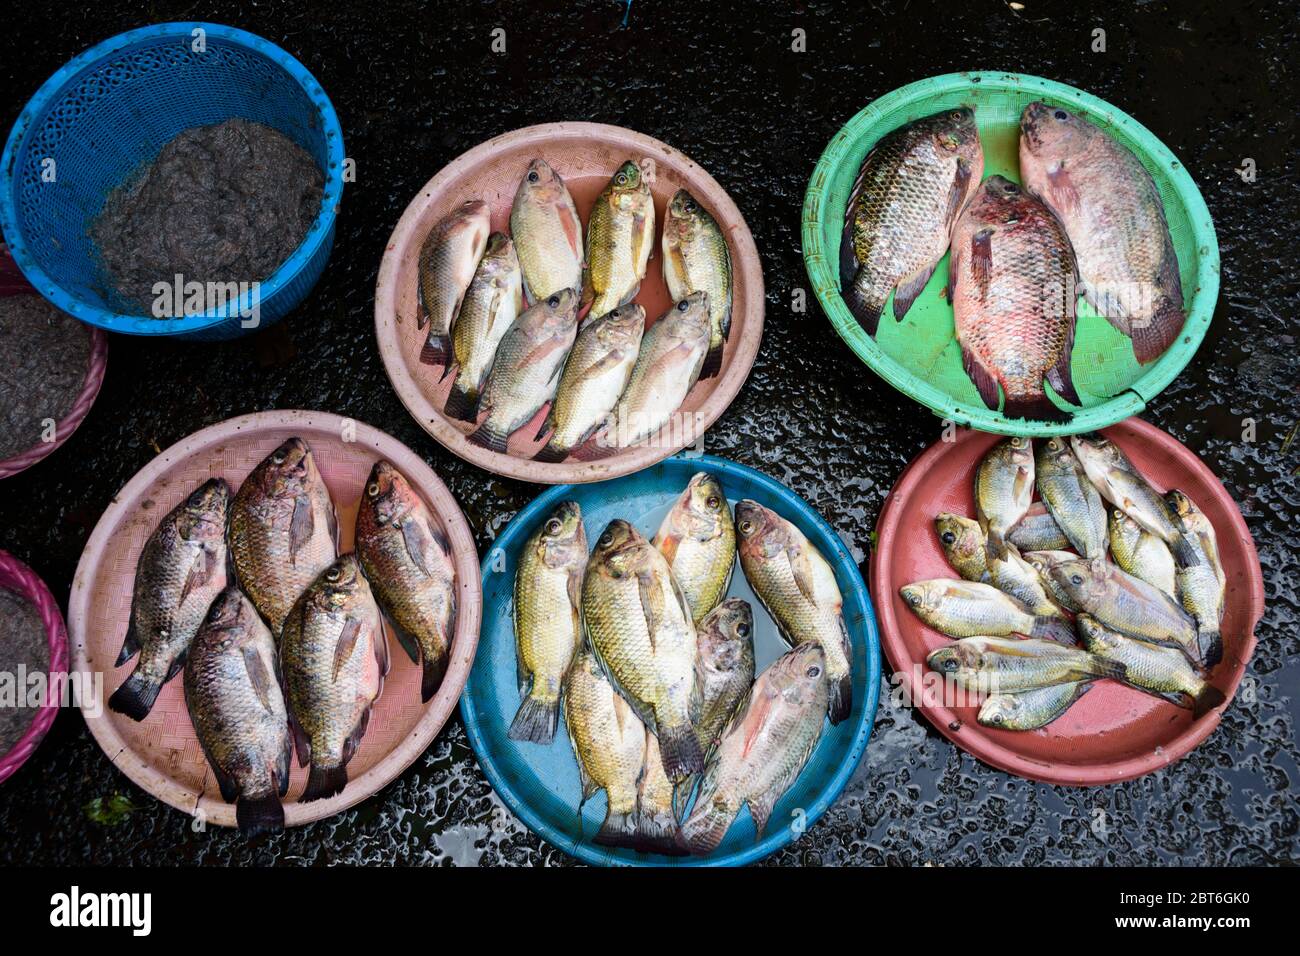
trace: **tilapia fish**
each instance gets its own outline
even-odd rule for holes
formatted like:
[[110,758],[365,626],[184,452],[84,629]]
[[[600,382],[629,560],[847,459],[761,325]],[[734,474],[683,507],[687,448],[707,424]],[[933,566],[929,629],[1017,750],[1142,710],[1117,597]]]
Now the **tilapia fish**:
[[1168,594],[1100,559],[1090,561],[1080,560],[1055,564],[1049,572],[1054,582],[1068,594],[1073,604],[1108,628],[1151,643],[1178,647],[1197,665],[1203,664],[1198,644],[1196,623]]
[[1078,621],[1080,634],[1088,650],[1098,656],[1123,663],[1126,668],[1125,683],[1164,698],[1181,707],[1193,710],[1198,717],[1225,703],[1225,694],[1206,682],[1180,651],[1174,648],[1162,647],[1124,636],[1106,628],[1088,615],[1080,615]]
[[795,525],[754,501],[746,499],[736,505],[736,526],[740,538],[739,555],[745,578],[790,645],[817,643],[824,652],[824,670],[828,686],[828,713],[833,725],[849,717],[853,706],[852,644],[843,616],[843,599],[832,568],[818,550]]
[[630,159],[621,165],[597,199],[589,218],[586,236],[586,267],[583,275],[582,294],[583,306],[589,306],[588,318],[601,316],[635,298],[646,273],[649,259],[653,251],[655,230],[655,211],[652,193],[639,166]]
[[239,584],[266,620],[277,636],[290,609],[317,576],[336,559],[338,535],[335,509],[307,442],[295,436],[278,447],[246,477],[230,506],[229,545]]
[[225,801],[235,803],[237,824],[248,836],[284,829],[284,814],[281,801],[288,789],[292,746],[274,639],[254,607],[236,587],[227,588],[215,599],[192,644],[184,672],[185,695],[191,722]]
[[1042,441],[1036,452],[1036,483],[1045,506],[1071,545],[1085,558],[1104,557],[1108,542],[1106,509],[1096,488],[1089,479],[1065,438],[1053,437]]
[[893,314],[900,321],[920,294],[947,248],[954,224],[982,179],[984,160],[972,109],[961,108],[922,118],[885,136],[865,157],[847,203],[844,232],[840,248],[842,297],[867,334],[874,335],[889,294],[894,291]]
[[1023,551],[1060,550],[1072,547],[1072,543],[1060,528],[1042,501],[1036,501],[1031,504],[1024,517],[1015,525],[1007,536],[1007,540]]
[[628,447],[656,433],[677,411],[696,382],[708,349],[709,335],[709,306],[707,293],[696,292],[675,304],[646,331],[628,385],[616,406],[611,426],[613,433],[605,439],[616,447]]
[[984,700],[978,713],[977,720],[980,725],[1010,730],[1035,730],[1047,725],[1060,716],[1093,685],[1088,681],[1073,681],[1020,692],[1013,694],[994,694]]
[[696,678],[697,638],[687,602],[662,555],[626,521],[614,520],[603,531],[588,562],[583,586],[581,607],[588,643],[617,688],[658,739],[664,768],[670,780],[678,782],[703,769],[703,754],[695,732],[702,706],[701,689]]
[[481,424],[468,437],[472,443],[504,454],[510,436],[529,421],[555,394],[565,360],[574,343],[577,327],[577,293],[567,288],[530,307],[518,317],[502,338],[480,398],[480,414],[487,413]]
[[109,708],[140,722],[150,712],[163,685],[182,669],[190,646],[214,598],[227,586],[227,550],[225,538],[229,488],[223,479],[210,479],[192,492],[161,520],[145,543],[137,562],[129,624],[116,666],[120,667],[139,653],[135,669],[109,699]]
[[1098,433],[1071,436],[1070,443],[1088,478],[1106,500],[1126,513],[1145,529],[1165,542],[1179,567],[1195,564],[1200,560],[1196,549],[1179,528],[1172,510],[1166,501],[1149,483],[1116,444]]
[[1173,597],[1177,598],[1176,570],[1175,563],[1167,546],[1157,537],[1144,529],[1121,509],[1112,508],[1109,517],[1109,542],[1112,556],[1116,564],[1124,571],[1156,587]]
[[373,466],[358,509],[355,538],[357,556],[375,597],[413,662],[422,661],[421,700],[428,702],[437,691],[447,670],[456,617],[455,574],[449,543],[422,498],[389,462],[381,460]]
[[949,563],[964,580],[990,583],[986,553],[986,538],[977,521],[950,513],[940,513],[935,520],[936,532]]
[[541,158],[532,161],[520,182],[513,201],[510,220],[510,229],[518,254],[530,305],[560,291],[581,288],[584,252],[581,222],[573,200],[561,177]]
[[486,202],[472,198],[456,208],[434,226],[422,244],[418,265],[418,291],[420,307],[417,323],[419,329],[430,328],[421,353],[421,361],[436,366],[450,361],[452,331],[464,297],[485,249],[490,229],[490,211]]
[[520,268],[513,243],[501,233],[494,233],[490,238],[487,247],[466,293],[452,334],[453,356],[457,369],[456,376],[445,406],[445,412],[449,417],[472,422],[476,419],[479,397],[492,365],[500,341],[518,316],[522,306],[522,284]]
[[1020,169],[1027,189],[1043,201],[1063,224],[1076,255],[1083,295],[1115,328],[1131,338],[1136,359],[1144,364],[1154,361],[1175,341],[1185,321],[1178,263],[1158,191],[1151,176],[1131,151],[1088,121],[1061,108],[1034,101],[1025,108],[1021,116]]
[[693,621],[697,624],[718,605],[727,591],[734,567],[736,551],[735,527],[725,493],[717,479],[705,471],[695,474],[663,520],[653,541],[668,563],[688,602]]
[[977,467],[974,488],[978,520],[987,537],[989,548],[999,556],[1005,552],[1007,534],[1027,513],[1032,499],[1035,476],[1035,463],[1031,439],[1017,436],[1000,441],[986,454]]
[[697,676],[702,692],[702,708],[697,730],[702,747],[707,755],[717,742],[740,701],[748,691],[754,680],[755,662],[753,643],[753,614],[749,603],[739,598],[731,598],[722,602],[699,623],[697,637],[698,647]]
[[565,677],[582,642],[580,607],[583,579],[588,559],[587,542],[579,504],[570,501],[560,503],[530,537],[521,553],[515,579],[513,616],[519,685],[522,701],[509,731],[509,738],[547,744],[553,739]]
[[701,206],[687,190],[680,189],[668,205],[662,236],[664,278],[673,300],[685,299],[691,292],[702,291],[708,293],[710,306],[710,347],[700,374],[701,379],[712,377],[720,371],[724,345],[729,334],[732,315],[732,270],[729,250],[723,233],[711,214]]
[[830,686],[824,676],[825,656],[819,643],[802,643],[771,664],[756,681],[747,699],[740,705],[710,757],[694,805],[682,825],[682,835],[692,853],[703,855],[713,851],[722,841],[743,804],[747,804],[759,839],[763,836],[776,803],[792,785],[807,762],[822,733]]
[[995,694],[1019,693],[1057,684],[1100,678],[1124,679],[1126,667],[1121,663],[1104,659],[1077,647],[1067,647],[1055,642],[1036,639],[974,636],[962,639],[933,651],[927,656],[927,663],[933,670],[948,675],[962,688],[972,691]]
[[549,431],[551,435],[546,445],[534,456],[535,460],[547,462],[562,461],[607,423],[611,413],[627,385],[636,362],[645,328],[645,311],[640,305],[628,304],[617,308],[594,321],[584,324],[566,361],[553,402],[539,437]]
[[992,585],[952,579],[936,579],[911,583],[900,588],[900,595],[909,608],[928,625],[952,637],[964,637],[981,635],[1002,636],[1020,634],[1072,644],[1075,636],[1068,622],[1058,615],[1034,616],[1016,600]]
[[1055,405],[1042,387],[1045,380],[1069,404],[1081,404],[1072,381],[1070,364],[1075,330],[1076,306],[1074,257],[1063,229],[1051,212],[1015,184],[998,175],[986,180],[954,228],[948,290],[965,370],[988,408],[999,409],[999,385],[1005,398],[1006,417],[1067,422],[1073,415]]
[[328,566],[297,602],[285,622],[280,641],[280,660],[300,767],[310,765],[308,781],[300,800],[305,802],[340,794],[348,782],[347,768],[365,732],[373,703],[379,698],[390,661],[379,608],[354,554],[348,553]]
[[1196,622],[1200,657],[1207,667],[1213,667],[1222,659],[1223,649],[1221,633],[1221,624],[1225,609],[1226,581],[1218,549],[1216,534],[1210,521],[1185,494],[1172,489],[1166,496],[1177,528],[1196,551],[1198,559],[1195,564],[1176,569],[1176,595],[1181,604]]

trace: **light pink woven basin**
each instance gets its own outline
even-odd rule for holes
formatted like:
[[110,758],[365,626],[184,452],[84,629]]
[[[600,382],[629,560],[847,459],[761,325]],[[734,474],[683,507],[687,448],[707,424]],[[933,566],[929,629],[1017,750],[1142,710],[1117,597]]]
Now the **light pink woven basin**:
[[[457,158],[431,179],[409,204],[391,236],[380,267],[374,304],[378,343],[390,381],[407,409],[427,432],[461,458],[497,474],[540,483],[575,483],[608,479],[640,470],[689,445],[722,414],[741,388],[753,364],[761,341],[765,290],[754,239],[739,210],[719,184],[689,158],[658,140],[623,128],[586,122],[565,122],[528,127],[491,139]],[[626,449],[600,449],[601,458],[538,463],[530,459],[546,442],[534,440],[547,406],[512,437],[506,455],[481,448],[466,440],[473,426],[445,417],[443,410],[454,376],[442,380],[443,367],[423,365],[418,358],[426,333],[416,328],[419,252],[428,231],[455,206],[473,197],[489,203],[492,229],[509,233],[509,216],[516,189],[531,160],[541,157],[561,175],[574,199],[585,230],[594,202],[621,163],[630,158],[655,171],[651,184],[656,210],[655,251],[635,302],[643,306],[651,323],[671,305],[662,272],[661,234],[666,205],[678,189],[685,188],[714,216],[728,240],[733,270],[733,319],[719,375],[698,382],[688,395],[676,419],[644,442]]]
[[[309,443],[338,510],[341,551],[351,551],[355,516],[366,479],[376,459],[390,461],[423,497],[451,544],[456,574],[457,619],[448,671],[440,690],[426,705],[420,702],[420,670],[390,636],[391,668],[364,737],[349,767],[349,782],[340,795],[299,804],[307,773],[295,761],[285,805],[286,824],[297,825],[328,817],[360,802],[394,779],[427,748],[458,701],[475,654],[482,610],[477,552],[469,526],[450,492],[424,461],[397,440],[375,428],[328,413],[309,411],[270,411],[239,417],[205,428],[164,451],[132,478],[101,517],[81,558],[72,587],[69,609],[73,667],[82,674],[103,673],[103,702],[126,679],[135,661],[115,669],[129,615],[137,556],[159,520],[192,489],[212,476],[224,477],[235,490],[254,466],[286,439],[298,435]],[[179,675],[163,688],[150,715],[138,723],[95,702],[81,704],[90,730],[114,765],[150,794],[185,812],[201,814],[208,823],[235,826],[234,806],[224,802],[192,728]]]
[[[38,610],[47,636],[49,661],[47,671],[50,680],[47,686],[54,687],[56,676],[68,672],[68,636],[63,617],[56,600],[43,581],[24,563],[7,552],[0,550],[0,588],[6,588],[27,600]],[[51,695],[35,715],[24,734],[7,753],[0,754],[0,784],[12,776],[34,752],[52,725],[57,715],[59,699]]]
[[[101,387],[106,367],[107,351],[107,334],[100,328],[87,326],[91,336],[91,346],[85,380],[69,410],[55,426],[53,442],[39,442],[30,449],[0,461],[0,478],[9,477],[25,470],[45,458],[68,440],[90,411]],[[12,259],[6,246],[0,243],[0,297],[15,295],[38,295],[37,291],[28,282]]]

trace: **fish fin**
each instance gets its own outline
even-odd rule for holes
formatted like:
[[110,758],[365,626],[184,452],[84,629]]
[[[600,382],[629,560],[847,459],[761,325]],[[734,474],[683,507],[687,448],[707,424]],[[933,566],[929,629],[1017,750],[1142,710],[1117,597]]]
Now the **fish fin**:
[[1176,565],[1180,568],[1194,567],[1200,564],[1200,556],[1192,542],[1181,532],[1176,535],[1174,542],[1167,542]]
[[547,414],[543,419],[534,437],[533,441],[540,441],[549,432],[553,429],[553,418],[555,414],[554,404],[547,412]]
[[137,722],[141,721],[150,713],[163,684],[146,680],[137,669],[126,680],[110,697],[108,703],[111,710],[123,714]]
[[585,261],[585,251],[583,247],[581,224],[574,209],[565,204],[559,204],[556,208],[558,218],[567,243],[576,256]]
[[769,791],[747,801],[756,832],[756,840],[761,840],[766,830],[778,794]]
[[1058,408],[1044,392],[1037,396],[1021,397],[1007,393],[1003,413],[1005,417],[1031,420],[1065,422],[1072,420],[1074,412]]
[[971,262],[972,278],[979,290],[980,298],[982,302],[986,300],[991,279],[993,266],[992,257],[992,243],[993,229],[985,228],[973,233],[971,240]]
[[829,685],[828,716],[833,726],[845,721],[851,712],[853,703],[853,682],[851,673],[847,673],[837,680],[832,680]]
[[1223,705],[1227,699],[1223,692],[1217,688],[1207,683],[1193,699],[1192,707],[1194,716],[1198,718]]
[[879,291],[872,288],[863,289],[856,275],[842,294],[845,303],[859,324],[868,335],[875,336],[877,331],[880,317],[883,311],[887,294],[881,295]]
[[442,374],[438,379],[439,384],[444,381],[447,377],[451,375],[453,371],[459,372],[460,365],[454,358],[445,365],[444,365]]
[[191,593],[207,581],[215,568],[215,562],[209,560],[211,556],[206,547],[201,547],[195,555],[191,563],[183,585],[178,604],[183,604]]
[[1223,645],[1221,634],[1216,630],[1212,631],[1198,629],[1197,638],[1197,648],[1205,669],[1213,668],[1223,659]]
[[237,825],[245,837],[250,838],[264,834],[282,831],[285,825],[284,810],[278,795],[273,793],[262,797],[255,798],[241,797],[235,803]]
[[416,312],[417,330],[423,330],[428,323],[429,319],[429,314],[424,304],[424,298],[422,290],[417,293],[417,308]]
[[262,706],[268,713],[272,712],[271,701],[272,686],[278,692],[279,688],[273,675],[269,672],[261,655],[256,647],[245,646],[242,654],[246,670],[252,687]]
[[680,544],[681,538],[680,534],[670,532],[661,538],[656,538],[654,542],[655,545],[671,568],[675,558],[677,550]]
[[1075,646],[1077,642],[1073,628],[1069,621],[1065,617],[1049,616],[1035,617],[1030,635],[1031,637],[1049,640],[1068,646]]
[[1081,406],[1082,402],[1073,383],[1070,365],[1072,340],[1072,334],[1062,354],[1057,363],[1047,373],[1046,379],[1059,396],[1072,405]]
[[425,553],[430,545],[432,536],[426,526],[417,517],[408,515],[401,525],[401,531],[406,552],[414,565],[427,577],[432,575],[425,559]]
[[450,344],[450,337],[446,335],[436,335],[430,334],[422,347],[419,359],[421,363],[433,366],[450,364],[451,349]]
[[559,699],[541,700],[530,696],[523,698],[507,734],[509,739],[544,744],[551,744],[558,723]]
[[140,651],[141,647],[136,627],[134,613],[132,613],[119,655],[114,666],[120,667],[133,657]]
[[1145,365],[1157,360],[1177,338],[1185,322],[1186,317],[1182,307],[1167,296],[1162,295],[1154,313],[1149,319],[1133,319],[1130,323],[1130,333],[1135,357],[1140,364]]
[[472,396],[457,385],[453,385],[448,395],[444,408],[444,414],[448,417],[460,421],[471,423],[477,420],[479,399],[477,395]]
[[958,157],[953,181],[950,189],[945,219],[948,231],[950,232],[964,206],[972,178],[972,170],[969,162],[964,157]]
[[720,845],[734,820],[737,811],[725,801],[707,797],[702,792],[689,816],[681,826],[682,840],[692,854],[705,855],[712,852]]
[[354,651],[362,630],[362,623],[358,617],[348,617],[345,621],[337,642],[333,661],[332,680],[337,681],[338,677],[343,665],[351,656]]
[[688,722],[668,729],[659,722],[657,733],[664,770],[669,779],[677,783],[702,771],[704,767],[703,753],[693,727]]
[[293,752],[293,741],[292,732],[285,733],[283,746],[278,756],[275,771],[278,795],[282,798],[287,794],[290,781],[292,756]]
[[810,556],[801,548],[787,547],[785,553],[791,568],[794,581],[802,595],[811,603],[816,603],[816,594],[814,574]]
[[634,848],[641,852],[677,856],[684,855],[688,852],[682,842],[677,822],[671,813],[648,813],[643,810],[637,813],[634,841]]
[[289,724],[294,748],[297,754],[299,767],[305,767],[311,762],[312,750],[310,740],[301,726],[290,711],[289,716]]
[[593,840],[598,845],[609,847],[628,848],[636,848],[636,810],[626,813],[608,812]]
[[421,700],[426,703],[435,695],[441,686],[447,672],[449,661],[449,655],[444,652],[433,656],[425,654],[422,664]]
[[950,249],[949,257],[948,274],[947,284],[944,290],[944,295],[949,305],[953,304],[955,297],[955,291],[958,280],[960,256]]
[[412,663],[418,663],[421,651],[417,639],[391,617],[386,616],[387,623],[399,645],[404,651]]
[[188,648],[179,654],[169,667],[168,671],[163,680],[164,685],[170,681],[183,670],[188,654]]
[[1084,676],[1089,677],[1110,678],[1124,682],[1128,674],[1126,665],[1118,661],[1093,656],[1094,673]]
[[1076,208],[1079,200],[1079,194],[1062,162],[1053,170],[1048,170],[1047,174],[1048,182],[1048,198],[1052,205],[1063,212]]
[[[224,771],[204,742],[200,740],[200,747],[212,772],[223,800],[228,803],[234,803],[240,795],[240,788],[233,778]],[[187,694],[186,702],[188,707],[189,699]]]
[[664,605],[662,589],[657,587],[653,576],[648,572],[642,572],[637,574],[639,597],[643,615],[646,621],[650,643],[653,651],[655,644],[655,637],[658,620],[664,613]]
[[328,768],[312,765],[310,769],[307,784],[302,794],[299,798],[299,802],[309,802],[330,797],[340,793],[346,788],[348,777],[346,765]]
[[710,347],[703,362],[699,375],[699,379],[707,379],[715,376],[721,371],[724,345],[722,341]]
[[556,463],[564,461],[569,455],[569,450],[564,449],[556,445],[552,442],[547,444],[534,455],[533,460],[546,463]]
[[921,293],[937,267],[937,261],[904,278],[898,285],[894,293],[893,311],[896,322],[902,320]]
[[310,496],[303,492],[296,497],[290,527],[290,562],[295,564],[298,551],[309,542],[315,529],[315,523]]
[[501,454],[506,454],[509,435],[490,426],[490,422],[486,422],[466,437],[473,444]]
[[996,411],[999,406],[999,388],[996,380],[984,367],[970,350],[962,345],[963,366],[968,376],[979,393],[981,399],[988,408]]

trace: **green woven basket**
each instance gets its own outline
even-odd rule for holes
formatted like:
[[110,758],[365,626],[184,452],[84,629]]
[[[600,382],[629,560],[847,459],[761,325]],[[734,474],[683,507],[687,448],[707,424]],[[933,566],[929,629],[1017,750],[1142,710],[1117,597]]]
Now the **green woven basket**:
[[[1187,365],[1204,336],[1214,310],[1219,286],[1219,256],[1213,222],[1197,187],[1181,163],[1150,131],[1112,105],[1074,88],[1042,78],[1012,73],[975,72],[944,75],[916,82],[885,95],[857,114],[831,141],[816,166],[805,197],[802,225],[803,255],[814,292],[841,337],[863,361],[895,387],[948,420],[994,433],[1034,436],[1076,433],[1105,427],[1137,413]],[[891,297],[874,340],[863,331],[840,296],[839,250],[848,195],[866,152],[884,135],[913,120],[961,105],[973,106],[985,154],[984,176],[999,174],[1019,182],[1018,151],[1019,117],[1026,104],[1040,99],[1082,114],[1134,152],[1152,175],[1160,193],[1179,263],[1188,318],[1180,337],[1156,362],[1143,368],[1135,361],[1130,342],[1080,299],[1072,364],[1073,381],[1084,405],[1067,424],[1010,419],[986,408],[964,371],[951,308],[942,295],[947,279],[946,255],[902,323],[894,321]]]

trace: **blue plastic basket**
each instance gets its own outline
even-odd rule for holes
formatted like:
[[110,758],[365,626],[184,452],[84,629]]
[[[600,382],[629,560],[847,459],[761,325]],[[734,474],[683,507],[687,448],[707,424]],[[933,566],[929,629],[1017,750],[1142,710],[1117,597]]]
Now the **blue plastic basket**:
[[[310,153],[320,165],[325,179],[321,210],[300,247],[260,286],[259,329],[279,320],[308,294],[323,270],[331,251],[342,188],[343,140],[337,117],[325,92],[302,64],[271,42],[247,32],[222,25],[190,22],[160,24],[120,34],[82,53],[56,72],[26,105],[8,137],[0,167],[0,224],[15,260],[34,287],[54,305],[91,324],[118,332],[206,339],[234,338],[254,330],[241,325],[240,315],[250,307],[247,296],[223,311],[166,320],[143,315],[113,290],[88,231],[108,193],[154,159],[164,145],[184,130],[239,117],[276,128]],[[53,182],[42,174],[53,168]]]
[[[462,716],[479,763],[501,800],[527,827],[553,845],[593,865],[740,865],[755,862],[797,839],[829,808],[846,786],[865,751],[877,708],[881,678],[880,650],[874,609],[859,569],[839,537],[808,503],[773,479],[750,468],[718,457],[677,455],[630,476],[592,484],[557,486],[542,494],[516,516],[491,547],[482,564],[483,620],[476,659],[461,700]],[[666,857],[598,846],[592,840],[605,814],[605,794],[595,795],[578,815],[580,788],[578,768],[562,721],[551,746],[511,741],[506,734],[519,703],[512,618],[514,576],[521,547],[560,501],[578,501],[590,542],[611,519],[622,517],[632,522],[649,536],[694,473],[705,470],[719,479],[730,502],[751,497],[796,524],[833,566],[844,601],[844,616],[853,642],[854,700],[850,717],[835,727],[827,723],[812,756],[793,786],[777,803],[764,838],[758,842],[747,809],[743,809],[718,849],[706,857]],[[742,572],[737,567],[727,596],[747,597],[754,609],[756,662],[759,672],[784,648],[770,619],[752,594]]]

